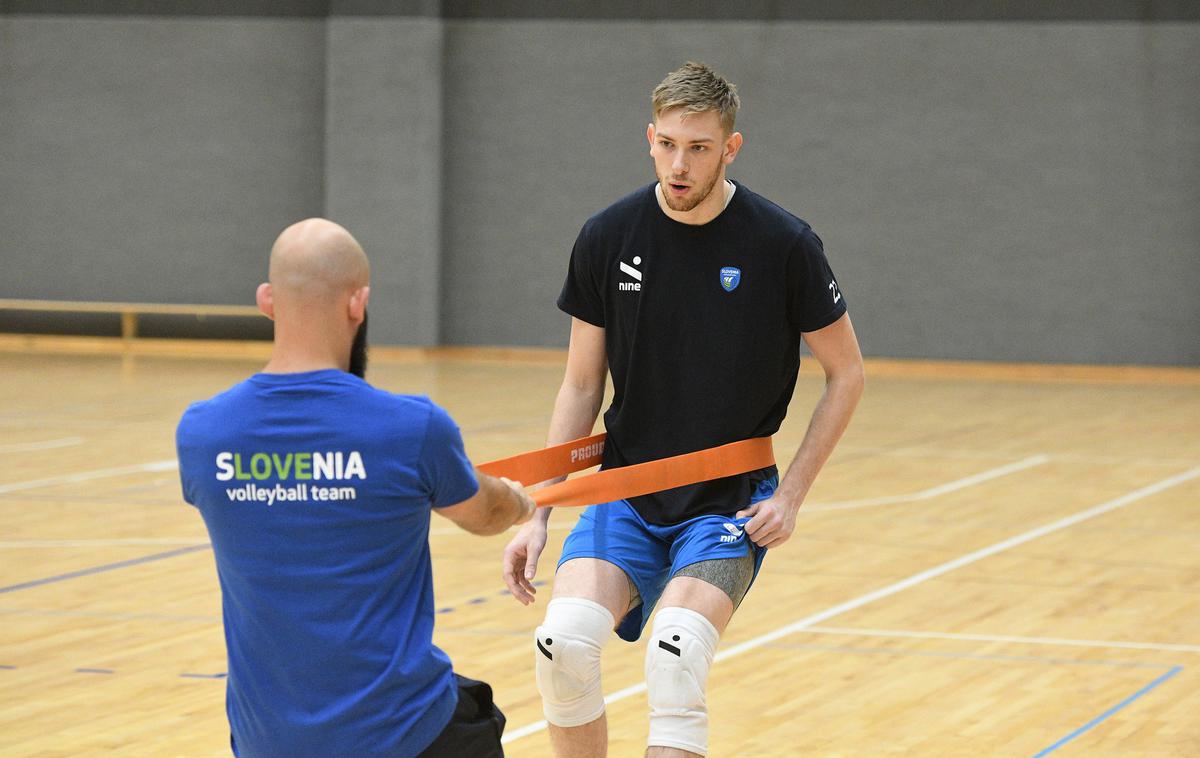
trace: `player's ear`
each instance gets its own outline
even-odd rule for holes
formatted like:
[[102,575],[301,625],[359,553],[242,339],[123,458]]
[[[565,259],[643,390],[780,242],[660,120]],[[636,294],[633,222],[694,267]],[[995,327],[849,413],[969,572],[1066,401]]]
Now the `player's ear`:
[[655,129],[653,121],[648,124],[646,134],[648,142],[653,149],[654,143]]
[[369,298],[370,286],[365,286],[355,291],[351,297],[348,305],[350,318],[357,323],[361,322],[366,311]]
[[273,291],[270,283],[261,283],[256,290],[256,302],[257,306],[262,313],[270,319],[274,320],[274,314]]
[[726,140],[724,153],[721,160],[727,165],[733,162],[741,148],[743,141],[743,137],[740,132],[733,132]]

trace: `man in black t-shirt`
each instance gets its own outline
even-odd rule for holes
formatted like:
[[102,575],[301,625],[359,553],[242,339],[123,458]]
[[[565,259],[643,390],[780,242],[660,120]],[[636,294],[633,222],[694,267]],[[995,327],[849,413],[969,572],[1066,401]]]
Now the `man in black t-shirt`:
[[[806,223],[725,176],[743,141],[734,124],[739,101],[734,87],[703,64],[689,63],[668,75],[652,94],[654,120],[646,129],[658,181],[630,194],[589,219],[578,236],[558,306],[573,317],[567,368],[550,423],[550,445],[590,435],[603,398],[607,372],[614,378],[614,396],[605,419],[604,468],[615,468],[776,433],[783,419],[796,382],[802,338],[825,371],[827,382],[801,446],[781,482],[774,467],[585,509],[564,545],[551,600],[535,640],[536,675],[552,740],[558,756],[604,756],[608,742],[600,677],[600,650],[614,628],[623,639],[635,641],[657,604],[646,660],[646,683],[650,708],[649,757],[706,755],[705,683],[719,637],[751,584],[766,551],[787,542],[806,493],[848,424],[864,385],[862,360],[843,297],[826,261],[821,240]],[[549,509],[542,509],[515,537],[505,551],[504,574],[511,593],[523,604],[533,603],[535,566],[546,543]]]

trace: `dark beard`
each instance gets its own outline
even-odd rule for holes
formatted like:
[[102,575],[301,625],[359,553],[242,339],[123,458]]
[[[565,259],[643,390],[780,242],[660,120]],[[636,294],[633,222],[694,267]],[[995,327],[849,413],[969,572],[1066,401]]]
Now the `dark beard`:
[[364,311],[364,318],[357,331],[351,347],[348,372],[364,380],[368,359],[367,332],[367,315]]

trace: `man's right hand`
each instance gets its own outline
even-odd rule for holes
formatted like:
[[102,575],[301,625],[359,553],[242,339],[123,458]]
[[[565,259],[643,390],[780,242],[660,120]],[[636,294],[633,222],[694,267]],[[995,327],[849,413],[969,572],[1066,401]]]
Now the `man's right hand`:
[[503,578],[512,596],[524,605],[529,605],[535,601],[536,589],[533,584],[539,557],[547,541],[547,527],[546,520],[539,518],[533,518],[524,524],[505,549],[503,560]]

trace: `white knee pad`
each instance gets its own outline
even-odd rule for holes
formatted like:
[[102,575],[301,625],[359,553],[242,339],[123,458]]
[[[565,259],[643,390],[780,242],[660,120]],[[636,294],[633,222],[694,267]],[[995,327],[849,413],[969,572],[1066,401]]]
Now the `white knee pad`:
[[648,745],[678,748],[703,755],[707,754],[708,721],[705,694],[708,675],[714,656],[719,635],[715,627],[700,613],[680,607],[665,607],[657,612],[648,644],[645,672],[650,710]]
[[588,723],[602,716],[605,707],[601,683],[600,650],[613,632],[614,619],[611,613],[600,604],[584,598],[557,598],[549,602],[543,623],[535,632],[535,666],[537,686],[542,696],[544,713],[547,721],[555,726],[570,727]]

